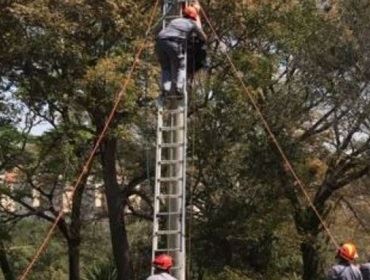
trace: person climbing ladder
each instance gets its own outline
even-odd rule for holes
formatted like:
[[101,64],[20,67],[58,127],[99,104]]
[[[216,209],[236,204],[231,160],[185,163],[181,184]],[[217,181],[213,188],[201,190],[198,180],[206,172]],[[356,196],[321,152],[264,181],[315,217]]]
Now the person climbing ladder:
[[186,6],[183,10],[183,18],[177,18],[173,20],[157,35],[156,42],[156,53],[162,69],[161,84],[162,96],[166,97],[172,95],[182,98],[184,89],[186,73],[186,66],[185,55],[187,42],[193,32],[201,40],[205,42],[207,38],[201,27],[199,13],[196,7],[190,6]]

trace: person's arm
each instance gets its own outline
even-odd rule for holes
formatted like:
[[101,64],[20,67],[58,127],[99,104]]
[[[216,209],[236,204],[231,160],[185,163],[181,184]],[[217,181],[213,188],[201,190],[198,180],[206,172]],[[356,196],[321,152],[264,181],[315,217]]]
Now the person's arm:
[[328,271],[327,276],[327,280],[333,280],[337,279],[336,277],[336,273],[334,269],[332,268]]
[[363,280],[364,278],[363,273],[362,273],[360,268],[362,267],[360,266],[357,271],[358,271],[358,278],[359,280]]
[[197,23],[194,23],[194,31],[199,38],[203,41],[207,41],[207,37],[203,30],[202,31],[201,27],[199,27]]
[[156,37],[163,28],[163,23],[164,22],[160,21],[152,28],[152,32],[155,36]]
[[196,18],[196,23],[198,27],[202,30],[202,25],[201,18],[198,14],[197,20]]

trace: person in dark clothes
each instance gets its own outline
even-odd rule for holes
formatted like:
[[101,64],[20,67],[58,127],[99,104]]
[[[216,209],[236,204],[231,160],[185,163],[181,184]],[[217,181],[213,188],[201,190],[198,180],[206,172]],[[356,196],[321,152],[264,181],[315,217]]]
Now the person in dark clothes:
[[183,9],[184,18],[177,18],[173,20],[157,35],[156,42],[156,53],[162,68],[161,85],[162,95],[167,96],[173,93],[178,96],[182,97],[184,89],[186,74],[185,69],[186,63],[185,58],[186,46],[188,41],[193,33],[202,41],[206,41],[207,37],[199,25],[199,15],[197,9],[191,6],[188,6]]
[[363,280],[370,280],[370,252],[367,257],[367,263],[361,264],[360,266],[360,270],[362,274]]

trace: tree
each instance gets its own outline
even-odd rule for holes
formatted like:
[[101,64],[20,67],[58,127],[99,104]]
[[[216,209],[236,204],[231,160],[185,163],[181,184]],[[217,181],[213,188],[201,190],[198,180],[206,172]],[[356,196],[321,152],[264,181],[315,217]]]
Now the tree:
[[7,232],[4,225],[3,224],[1,229],[0,236],[0,266],[5,280],[14,280],[15,278],[14,272],[10,263],[8,254],[7,254],[4,241],[9,239],[9,236],[7,236]]
[[[336,192],[368,174],[369,169],[368,158],[369,145],[368,132],[368,81],[363,72],[362,65],[366,60],[358,60],[357,45],[356,40],[350,37],[338,37],[337,33],[346,34],[348,28],[339,16],[333,23],[316,13],[316,9],[312,4],[311,9],[312,13],[310,21],[313,29],[306,38],[304,44],[293,53],[293,57],[287,66],[286,87],[279,84],[264,91],[267,100],[273,100],[272,95],[284,93],[296,103],[296,95],[301,101],[297,104],[301,109],[297,110],[303,114],[292,118],[285,113],[281,116],[277,115],[281,124],[274,128],[275,131],[287,131],[286,137],[294,137],[294,133],[301,130],[302,134],[296,137],[297,147],[304,152],[305,156],[299,160],[300,171],[305,183],[310,189],[314,205],[321,215],[325,217],[330,211],[331,207],[329,202]],[[303,279],[316,279],[320,278],[319,237],[323,229],[312,209],[291,190],[289,196],[295,211],[295,222],[298,230],[305,238],[301,245],[304,267]],[[280,107],[296,108],[286,98]],[[310,151],[315,151],[315,157],[310,156]],[[313,159],[320,165],[315,168]],[[298,23],[290,25],[300,28]],[[361,64],[358,68],[353,65]]]
[[[354,28],[348,26],[345,12],[342,17],[335,13],[338,7],[332,9],[332,14],[322,13],[317,7],[314,1],[305,1],[301,3],[286,3],[282,0],[271,3],[250,3],[247,9],[242,10],[243,3],[237,1],[232,3],[220,3],[209,7],[213,17],[223,19],[215,22],[216,30],[221,36],[223,43],[221,51],[227,48],[243,74],[244,81],[254,90],[254,95],[273,132],[296,167],[299,175],[307,186],[315,206],[324,218],[330,211],[330,199],[334,198],[336,192],[369,173],[368,157],[369,145],[367,128],[368,124],[368,82],[364,73],[366,59],[357,59],[367,53],[361,46],[360,39],[354,34],[363,34],[366,27],[365,13],[354,17],[362,22]],[[285,189],[285,196],[291,203],[294,220],[298,233],[302,236],[301,249],[303,261],[303,279],[318,279],[322,275],[319,256],[322,228],[319,221],[296,185],[285,171],[279,155],[276,150],[266,148],[260,136],[263,129],[258,123],[248,129],[254,132],[246,135],[255,139],[257,165],[249,167],[257,174],[261,167],[268,176],[260,175],[257,179],[265,184]],[[213,72],[217,85],[230,95],[229,89],[236,90],[235,81],[230,79],[228,68],[219,63],[220,57],[215,55]],[[339,2],[338,6],[342,5],[342,12],[347,10],[349,15],[353,7],[357,12],[365,10],[360,3],[347,5]],[[251,150],[247,150],[246,155],[250,155]],[[227,16],[230,11],[233,17]],[[212,142],[216,142],[212,136]]]
[[[111,109],[114,96],[119,87],[124,74],[132,60],[136,40],[142,36],[145,24],[142,19],[151,7],[145,2],[130,1],[123,3],[119,1],[107,1],[96,3],[84,1],[77,5],[70,3],[56,3],[52,1],[16,2],[5,8],[8,22],[13,21],[13,26],[9,28],[9,34],[17,34],[17,48],[10,48],[6,53],[9,62],[5,76],[17,89],[15,95],[23,102],[38,116],[46,120],[56,128],[63,126],[61,131],[69,138],[76,128],[88,133],[99,134]],[[136,99],[141,95],[134,92],[141,88],[141,84],[132,86],[111,128],[111,132],[104,140],[99,151],[106,196],[107,198],[114,257],[118,272],[119,279],[127,279],[130,274],[128,244],[123,213],[135,185],[143,180],[143,173],[120,185],[116,168],[117,152],[117,143],[120,137],[117,132],[120,125],[136,113]],[[16,57],[20,60],[11,61],[10,57]]]
[[[188,210],[193,213],[192,228],[194,246],[192,256],[193,278],[278,279],[286,278],[321,279],[327,243],[320,223],[289,173],[245,95],[224,57],[226,51],[232,56],[241,76],[249,87],[268,123],[297,172],[320,214],[334,224],[329,227],[342,237],[347,231],[337,227],[342,223],[337,205],[348,198],[348,192],[363,192],[365,184],[360,182],[369,172],[369,142],[368,53],[366,38],[369,23],[368,6],[360,1],[327,1],[319,6],[314,0],[295,2],[277,1],[205,1],[204,6],[223,42],[218,42],[211,34],[209,44],[210,68],[195,79],[190,104],[189,156],[193,159],[188,169],[189,183],[193,200]],[[146,1],[84,1],[60,3],[53,0],[1,2],[0,16],[1,38],[4,43],[0,47],[0,70],[2,97],[0,101],[1,119],[6,125],[0,127],[1,162],[12,159],[1,168],[17,166],[23,173],[24,192],[9,194],[25,207],[30,206],[21,198],[29,196],[32,189],[38,191],[45,201],[46,209],[28,208],[26,215],[42,215],[52,223],[57,213],[52,199],[56,190],[73,181],[106,121],[112,102],[144,33],[144,18],[153,3]],[[134,215],[147,219],[152,211],[150,186],[152,151],[155,141],[155,117],[153,108],[143,108],[143,97],[155,97],[159,87],[154,82],[158,75],[152,52],[147,51],[128,89],[109,131],[96,155],[99,161],[92,166],[92,173],[98,180],[102,180],[107,198],[112,247],[118,279],[130,279],[131,270],[129,244],[133,245],[131,256],[142,250],[146,253],[139,261],[145,262],[151,256],[141,241],[128,234],[127,226],[132,225],[125,212],[128,207]],[[79,204],[86,188],[83,184],[78,187],[71,216],[66,216],[57,226],[68,242],[71,262],[70,276],[78,280],[82,221]],[[28,111],[27,129],[20,134],[9,121],[12,110],[6,92]],[[41,137],[30,137],[28,129],[39,120],[47,121],[53,128]],[[134,194],[143,197],[144,206],[137,210],[129,201]]]

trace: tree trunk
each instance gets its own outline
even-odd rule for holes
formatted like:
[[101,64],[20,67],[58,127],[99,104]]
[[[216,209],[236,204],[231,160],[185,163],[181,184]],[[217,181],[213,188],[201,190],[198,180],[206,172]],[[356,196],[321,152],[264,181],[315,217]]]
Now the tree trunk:
[[103,176],[107,201],[109,222],[110,228],[112,245],[114,258],[118,274],[118,280],[129,280],[130,278],[131,272],[129,260],[129,247],[123,214],[124,205],[123,204],[123,195],[118,186],[115,161],[116,157],[116,139],[112,137],[104,140],[101,146],[101,156],[103,171]]
[[88,174],[85,174],[85,176],[81,182],[77,187],[73,197],[71,213],[71,223],[67,224],[66,220],[64,218],[60,219],[58,223],[58,227],[61,232],[65,238],[67,242],[68,246],[68,253],[69,275],[69,280],[80,280],[80,255],[81,233],[81,210],[83,194],[86,184]]
[[79,280],[80,278],[80,244],[79,240],[68,240],[68,248],[69,268],[69,280]]
[[[289,187],[285,188],[285,194],[292,204],[294,211],[294,220],[297,231],[304,239],[301,243],[301,250],[303,266],[303,280],[315,280],[322,279],[323,273],[320,265],[321,259],[321,255],[318,249],[318,239],[322,229],[320,229],[320,221],[311,207],[305,208],[301,206],[300,200],[293,187]],[[322,185],[321,188],[316,195],[313,202],[318,212],[322,215],[326,206],[325,204],[331,194],[330,189],[327,185]],[[287,182],[286,177],[282,176],[282,186],[288,186],[289,183]]]
[[319,253],[312,242],[303,241],[301,245],[302,256],[303,260],[303,280],[315,280],[320,279],[320,275],[319,268],[320,257]]
[[0,264],[4,277],[5,280],[15,280],[15,277],[10,265],[6,254],[5,247],[3,241],[0,240]]
[[[315,280],[322,279],[323,272],[322,270],[322,266],[320,266],[321,258],[320,249],[319,251],[320,243],[320,234],[322,231],[320,228],[320,222],[316,215],[311,208],[307,208],[302,210],[301,215],[297,215],[295,220],[300,233],[304,236],[304,240],[301,243],[301,247],[303,266],[303,280]],[[322,209],[318,208],[317,209],[321,215],[322,213]]]
[[[58,227],[61,232],[65,238],[67,242],[69,271],[69,279],[72,280],[79,280],[80,278],[80,230],[75,231],[76,229],[73,230],[71,225],[68,225],[64,219],[60,219],[58,223]],[[72,216],[73,218],[73,213]]]
[[78,185],[73,197],[72,207],[71,214],[71,222],[69,232],[68,246],[69,264],[69,280],[80,280],[80,255],[81,233],[81,211],[83,194],[85,189],[87,179],[89,174],[87,173],[84,177],[79,185]]

